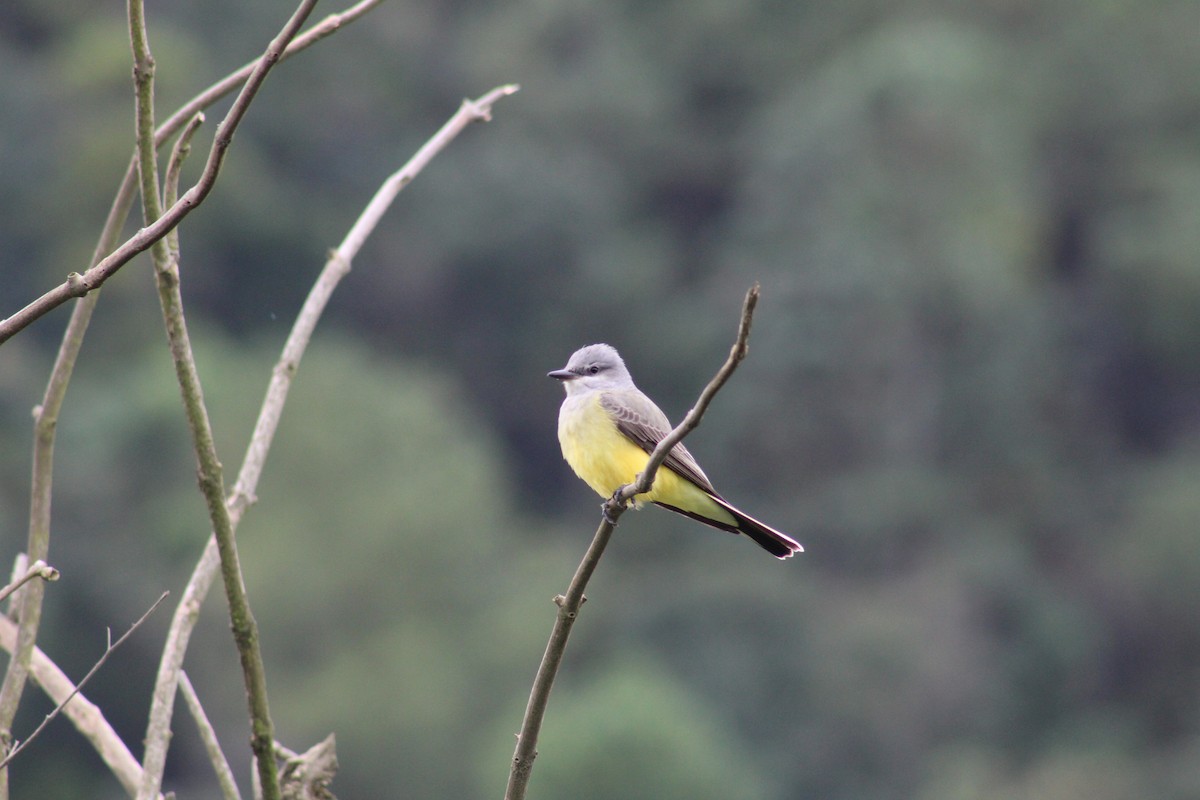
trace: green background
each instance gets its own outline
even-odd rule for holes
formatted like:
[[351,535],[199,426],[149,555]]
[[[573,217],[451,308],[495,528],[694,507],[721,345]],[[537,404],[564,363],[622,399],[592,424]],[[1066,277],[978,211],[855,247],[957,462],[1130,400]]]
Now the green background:
[[[182,225],[183,289],[222,459],[232,481],[278,349],[315,274],[375,189],[468,97],[510,81],[524,87],[443,153],[397,201],[339,290],[300,372],[254,506],[239,531],[249,592],[263,636],[276,734],[297,751],[336,731],[342,768],[334,786],[340,797],[497,798],[554,607],[599,519],[598,500],[560,461],[554,429],[561,388],[544,377],[580,345],[604,340],[620,348],[640,386],[678,420],[726,355],[746,287],[763,284],[749,357],[687,444],[727,498],[803,541],[809,552],[780,564],[750,544],[652,509],[625,517],[592,586],[552,699],[530,798],[900,799],[1196,798],[1200,789],[1200,4],[1191,0],[606,2],[392,2],[273,72],[234,143],[215,193]],[[59,424],[52,558],[64,579],[48,589],[41,645],[75,678],[165,589],[177,597],[208,532],[147,260],[137,259],[106,285]],[[0,10],[0,316],[11,313],[85,264],[130,151],[133,131],[128,43],[120,3],[8,0]],[[162,113],[258,53],[292,9],[282,2],[170,2],[147,9]],[[0,556],[9,560],[25,541],[31,425],[68,312],[58,310],[0,348]],[[186,664],[242,778],[249,774],[243,691],[219,591],[209,601]],[[120,788],[64,720],[13,765],[14,797],[120,797]],[[107,665],[88,690],[137,754],[168,613],[162,610]],[[183,797],[216,796],[193,726],[180,707],[166,783]],[[16,728],[21,737],[49,708],[31,689]],[[203,151],[223,106],[197,137]]]

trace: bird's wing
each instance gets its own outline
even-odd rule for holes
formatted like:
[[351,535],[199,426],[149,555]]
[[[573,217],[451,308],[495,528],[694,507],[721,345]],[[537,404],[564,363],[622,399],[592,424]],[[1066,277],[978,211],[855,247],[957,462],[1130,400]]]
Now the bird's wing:
[[[606,392],[601,395],[601,405],[616,423],[619,431],[649,454],[670,431],[673,427],[663,412],[647,397],[638,390],[631,392]],[[674,446],[662,464],[706,491],[716,496],[716,491],[691,454],[681,442]]]

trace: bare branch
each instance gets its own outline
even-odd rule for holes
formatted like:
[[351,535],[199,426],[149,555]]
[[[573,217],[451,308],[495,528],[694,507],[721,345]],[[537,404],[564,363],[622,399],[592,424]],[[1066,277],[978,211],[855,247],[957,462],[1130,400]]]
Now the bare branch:
[[[165,205],[172,205],[177,201],[179,182],[183,164],[190,153],[192,137],[206,118],[202,112],[198,112],[190,118],[172,149],[164,179],[163,194]],[[177,229],[172,232],[174,241],[171,245],[173,249],[178,250]]]
[[235,520],[254,499],[256,487],[278,424],[291,382],[317,323],[335,288],[350,270],[354,258],[400,191],[412,181],[430,161],[471,123],[490,119],[491,107],[496,101],[519,90],[517,85],[506,85],[494,89],[474,101],[464,101],[460,108],[417,152],[405,165],[385,180],[340,244],[329,256],[298,316],[276,366],[230,501]]
[[[41,404],[34,409],[35,426],[30,509],[28,552],[39,558],[47,557],[49,547],[54,447],[59,413],[99,294],[93,292],[75,304],[56,357]],[[0,740],[7,737],[22,693],[40,621],[42,592],[40,588],[23,594],[20,613],[22,632],[21,640],[10,661],[0,693]],[[90,262],[94,265],[116,245],[135,193],[133,177],[133,163],[117,192]],[[0,770],[0,796],[7,796],[7,773]],[[67,279],[73,290],[80,289],[81,277],[75,272]]]
[[[127,7],[133,57],[133,69],[135,96],[136,151],[144,220],[148,225],[160,218],[162,201],[160,197],[157,166],[157,150],[155,142],[154,87],[155,62],[150,51],[144,15],[144,0],[128,0]],[[160,238],[153,243],[157,249],[156,260],[164,256],[166,249]]]
[[211,535],[175,610],[163,649],[153,694],[147,728],[140,780],[136,795],[139,800],[152,800],[159,795],[165,768],[166,755],[171,737],[171,721],[175,696],[190,635],[199,617],[201,606],[216,576],[220,561],[215,538]]
[[[170,712],[178,679],[162,680],[163,673],[173,676],[179,675],[191,628],[214,578],[218,559],[215,541],[211,537],[196,570],[204,579],[190,581],[175,614],[164,652],[152,705],[151,719],[147,734],[145,782],[141,797],[157,797],[165,764],[166,745],[169,740]],[[196,120],[200,112],[245,82],[257,65],[256,61],[249,63],[197,95],[163,123],[156,133],[156,144],[160,145],[190,120]],[[98,264],[104,253],[110,252],[116,246],[116,237],[130,209],[134,192],[137,158],[135,154],[115,198],[92,263]],[[290,43],[283,55],[284,59],[312,45],[360,17],[383,0],[363,0],[345,11],[329,16]],[[98,295],[94,292],[81,299],[76,306],[58,361],[68,365],[64,371],[56,365],[55,375],[66,375],[60,382],[64,389]],[[73,350],[67,350],[67,342],[74,342]],[[169,205],[176,205],[173,197]]]
[[39,735],[52,720],[58,716],[66,706],[107,660],[109,656],[127,640],[142,624],[166,597],[168,593],[164,592],[138,620],[115,642],[111,642],[111,633],[105,651],[93,666],[79,682],[67,697],[63,699],[53,711],[49,713],[31,734],[25,740],[14,746],[0,763],[0,768],[4,768]]
[[464,100],[459,109],[417,152],[404,166],[385,181],[351,229],[336,252],[348,264],[364,243],[382,216],[402,189],[451,141],[464,129],[475,122],[490,121],[492,105],[500,99],[515,93],[521,88],[515,84],[509,84],[494,89],[475,100]]
[[535,677],[523,719],[511,765],[505,800],[520,800],[524,797],[537,753],[537,742],[552,687],[563,658],[570,633],[584,599],[584,591],[615,529],[615,520],[603,518],[564,595],[554,597],[558,610],[552,632]]
[[[399,170],[385,181],[338,248],[330,254],[294,323],[273,373],[235,485],[227,503],[231,523],[235,531],[245,510],[255,501],[255,493],[294,377],[317,324],[335,288],[349,271],[353,259],[398,192],[409,184],[425,165],[471,122],[489,119],[493,102],[516,91],[516,86],[501,86],[473,101],[465,102],[451,119]],[[145,740],[144,777],[140,799],[152,798],[160,789],[169,741],[173,702],[184,657],[202,604],[214,580],[220,562],[215,538],[210,538],[189,579],[171,623],[158,671]]]
[[[20,593],[12,611],[18,621],[18,635],[0,689],[0,755],[8,753],[12,743],[12,727],[27,680],[42,613],[45,582],[40,580],[27,584]],[[35,565],[44,563],[48,555],[50,534],[49,521],[49,502],[52,467],[48,451],[41,446],[41,436],[47,433],[47,429],[41,426],[39,418],[36,429],[31,497],[30,523],[26,551],[27,558]],[[0,765],[0,797],[8,798],[8,771]]]
[[60,576],[59,571],[42,560],[38,560],[26,570],[22,576],[0,590],[0,602],[2,602],[26,583],[35,578],[40,578],[45,581],[57,581]]
[[584,591],[630,498],[650,490],[655,474],[669,451],[697,426],[715,394],[722,388],[745,355],[753,313],[759,294],[757,282],[749,289],[744,302],[736,339],[728,358],[702,392],[696,404],[685,417],[658,445],[636,481],[619,489],[605,504],[603,518],[564,595],[554,597],[558,611],[551,635],[534,680],[511,765],[505,800],[523,800],[537,753],[537,741],[554,680],[561,664],[572,627],[585,600]]
[[[140,230],[132,237],[102,258],[94,259],[94,266],[83,273],[70,273],[64,283],[47,292],[11,316],[0,321],[0,345],[39,318],[68,300],[84,296],[98,288],[131,259],[150,247],[204,200],[212,188],[234,131],[269,70],[275,63],[331,34],[343,25],[360,17],[383,0],[366,0],[339,14],[330,16],[288,46],[289,41],[316,1],[306,0],[261,58],[221,80],[189,102],[167,121],[156,135],[156,142],[160,144],[181,127],[199,110],[206,107],[241,85],[243,89],[217,130],[204,172],[198,182],[151,225]],[[132,162],[118,195],[131,198],[134,181],[134,167]],[[129,209],[128,202],[114,202],[109,221],[123,220]]]
[[231,768],[222,750],[214,730],[205,712],[197,694],[186,673],[181,671],[179,687],[191,715],[197,726],[200,736],[215,772],[223,797],[227,800],[242,800]]
[[[35,647],[30,661],[30,675],[54,703],[63,707],[63,713],[90,743],[130,796],[134,796],[141,780],[142,770],[139,764],[105,718],[102,711],[85,697],[70,680],[44,652]],[[0,616],[0,647],[10,652],[17,646],[17,624]],[[69,704],[64,703],[74,692],[75,695]]]
[[639,474],[635,482],[622,488],[615,497],[619,499],[619,504],[623,505],[634,496],[648,492],[653,484],[657,471],[673,447],[700,424],[701,419],[714,396],[724,385],[748,352],[748,342],[753,315],[759,296],[760,288],[757,282],[750,288],[745,296],[736,339],[725,362],[702,392],[696,404],[670,433],[660,441],[652,453],[643,472]]
[[[216,82],[189,101],[162,123],[156,134],[157,145],[161,145],[193,116],[241,86],[254,71],[260,60],[250,62]],[[347,10],[327,17],[304,33],[295,37],[287,46],[279,60],[282,61],[336,32],[343,26],[357,20],[384,0],[363,0]]]

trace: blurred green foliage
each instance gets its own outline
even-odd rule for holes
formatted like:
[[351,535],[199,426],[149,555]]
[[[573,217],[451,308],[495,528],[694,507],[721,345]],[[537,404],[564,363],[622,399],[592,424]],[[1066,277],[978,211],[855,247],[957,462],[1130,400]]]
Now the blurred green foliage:
[[[184,297],[230,484],[279,347],[326,250],[340,239],[374,189],[467,97],[512,80],[524,90],[497,106],[492,124],[465,132],[405,193],[354,264],[300,373],[258,496],[241,529],[248,588],[263,634],[274,715],[281,739],[296,750],[337,731],[343,796],[498,797],[524,701],[561,592],[597,520],[597,500],[561,463],[553,430],[560,389],[541,377],[581,344],[604,340],[622,349],[639,384],[677,419],[724,356],[747,285],[764,285],[749,358],[688,444],[732,500],[797,536],[810,551],[781,566],[748,544],[651,510],[625,518],[586,605],[552,703],[530,797],[962,798],[1196,797],[1200,762],[1200,225],[1200,4],[1187,0],[782,3],[768,0],[592,4],[419,1],[385,6],[274,72],[238,134],[215,193],[182,227]],[[105,626],[121,629],[165,589],[180,590],[208,531],[150,278],[136,262],[107,284],[63,412],[56,464],[53,558],[65,577],[49,591],[42,646],[76,677],[100,654]],[[118,10],[69,0],[10,0],[0,11],[0,309],[5,316],[85,263],[130,150],[132,116],[126,36]],[[289,10],[284,4],[168,1],[149,9],[161,113],[257,53]],[[0,348],[0,536],[6,559],[19,549],[26,523],[31,406],[39,401],[67,312],[58,311]],[[209,603],[186,664],[241,771],[246,730],[240,679],[219,596]],[[114,780],[62,722],[14,770],[14,797],[118,796]],[[167,614],[161,614],[102,671],[89,692],[137,752]],[[213,796],[191,722],[179,713],[168,783],[186,796]],[[21,717],[27,731],[46,711],[32,693]]]
[[[615,652],[613,663],[597,665],[598,675],[590,682],[564,681],[567,693],[549,712],[535,769],[537,778],[530,797],[627,798],[642,800],[681,800],[698,797],[718,797],[745,800],[769,797],[770,769],[745,750],[745,744],[737,740],[727,724],[673,677],[631,651]],[[492,773],[481,775],[479,797],[495,793]],[[502,728],[496,730],[492,741],[508,745]],[[497,752],[494,762],[502,763],[513,754]]]

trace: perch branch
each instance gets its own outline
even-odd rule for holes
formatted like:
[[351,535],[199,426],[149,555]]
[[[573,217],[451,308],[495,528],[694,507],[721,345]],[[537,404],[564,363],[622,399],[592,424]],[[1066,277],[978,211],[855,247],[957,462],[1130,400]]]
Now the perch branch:
[[609,513],[613,513],[617,510],[611,506],[624,505],[636,495],[648,492],[653,484],[657,471],[669,453],[686,435],[699,426],[702,417],[715,395],[724,385],[748,352],[748,342],[753,315],[760,293],[760,286],[755,282],[745,296],[737,334],[727,359],[713,379],[703,390],[696,404],[685,416],[681,423],[660,441],[652,453],[643,472],[639,474],[634,482],[622,488],[613,499],[617,502],[610,502]]
[[554,598],[558,610],[552,632],[534,680],[511,765],[505,800],[523,800],[537,753],[537,742],[553,683],[562,660],[571,630],[585,599],[584,591],[630,498],[650,490],[657,470],[669,451],[697,426],[715,394],[721,389],[745,356],[752,318],[759,294],[757,282],[748,291],[743,306],[736,340],[726,361],[702,392],[696,404],[685,417],[655,448],[644,470],[633,483],[623,487],[606,502],[601,522],[565,593]]

